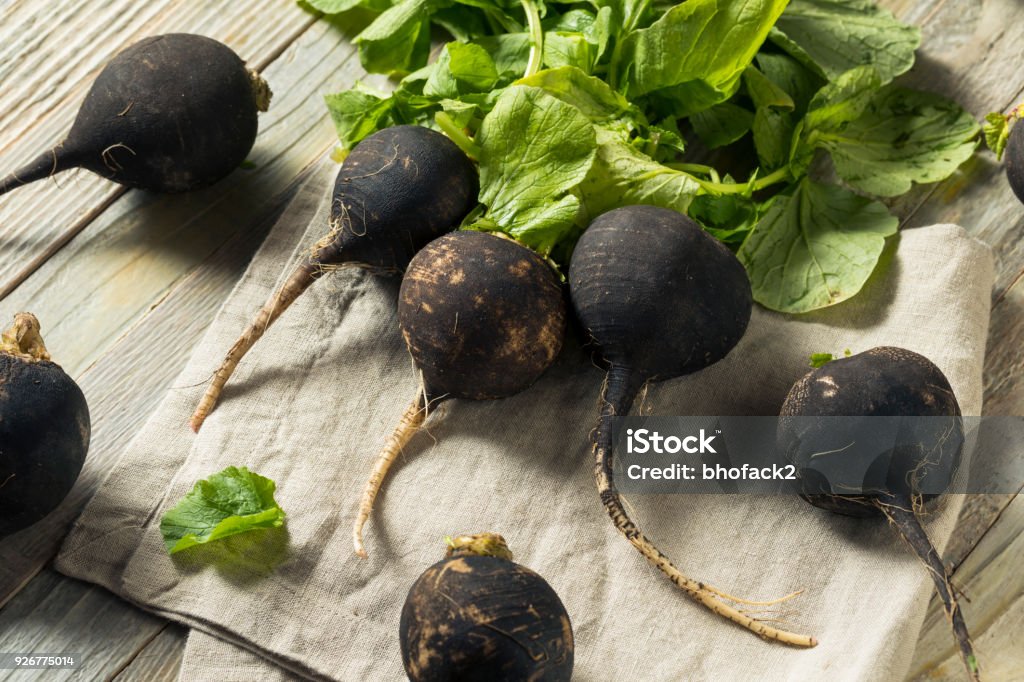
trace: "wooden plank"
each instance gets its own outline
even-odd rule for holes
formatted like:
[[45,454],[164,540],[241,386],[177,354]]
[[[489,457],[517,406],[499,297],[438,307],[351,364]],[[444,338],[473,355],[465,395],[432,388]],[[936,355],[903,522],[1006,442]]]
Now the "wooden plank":
[[112,679],[118,682],[175,682],[182,663],[188,629],[177,624],[168,623],[150,643],[146,645],[128,665],[118,672],[112,673]]
[[[985,679],[998,680],[1024,680],[1024,603],[1024,573],[1020,569],[1024,559],[1024,496],[1018,496],[1005,510],[996,524],[964,561],[955,576],[955,583],[968,596],[961,603],[965,619],[971,630]],[[911,679],[930,680],[960,680],[963,673],[944,614],[938,604],[933,602],[928,613],[924,630],[918,646],[919,655],[912,667]]]
[[[0,605],[52,556],[69,522],[86,501],[144,415],[136,414],[146,404],[150,410],[184,362],[192,343],[174,327],[161,329],[163,336],[149,337],[149,347],[118,351],[101,362],[104,371],[84,371],[115,344],[123,329],[139,320],[213,250],[220,249],[240,230],[249,231],[250,243],[241,246],[237,262],[241,269],[263,237],[250,231],[282,202],[282,192],[312,159],[318,158],[334,141],[333,131],[318,93],[350,83],[361,71],[342,35],[324,22],[306,32],[266,73],[294,86],[280,93],[278,112],[261,133],[265,154],[257,157],[257,169],[230,177],[213,193],[196,192],[184,201],[129,192],[67,248],[52,259],[0,305],[0,320],[20,309],[33,309],[43,321],[48,346],[72,375],[80,378],[96,423],[89,460],[80,483],[62,510],[31,530],[0,542]],[[205,298],[202,307],[185,316],[203,329],[226,295],[240,268],[214,298]]]
[[51,569],[45,569],[22,594],[17,604],[10,604],[0,612],[0,651],[16,653],[75,654],[79,659],[79,668],[62,670],[0,670],[0,680],[10,682],[36,680],[103,679],[109,671],[125,668],[164,628],[166,622],[112,596],[105,589],[61,576]]
[[[62,140],[88,87],[104,64],[121,49],[147,35],[176,31],[201,33],[224,41],[257,68],[268,62],[312,23],[313,18],[291,2],[260,1],[227,3],[210,0],[156,0],[149,2],[93,0],[7,3],[0,21],[0,101],[6,103],[0,115],[0,152],[5,174]],[[40,182],[4,196],[0,204],[0,299],[94,219],[97,213],[125,190],[90,173],[73,171],[56,177],[53,182]]]

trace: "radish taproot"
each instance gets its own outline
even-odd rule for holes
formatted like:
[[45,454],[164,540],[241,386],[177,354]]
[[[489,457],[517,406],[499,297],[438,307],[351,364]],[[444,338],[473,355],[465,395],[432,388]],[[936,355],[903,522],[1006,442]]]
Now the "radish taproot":
[[265,304],[226,355],[191,419],[191,427],[197,432],[215,406],[226,383],[244,355],[291,304],[315,281],[332,268],[353,266],[384,274],[401,272],[420,248],[437,237],[456,228],[476,204],[479,182],[476,169],[465,153],[443,134],[420,126],[407,125],[384,129],[362,140],[345,159],[336,177],[329,221],[329,231],[302,260],[283,285]]
[[15,315],[14,325],[0,336],[0,538],[38,522],[59,506],[76,482],[87,454],[90,437],[90,416],[84,395],[76,383],[51,359],[41,336],[38,320],[28,312]]
[[638,392],[647,382],[671,379],[696,372],[724,358],[743,337],[752,311],[751,288],[745,271],[732,252],[701,229],[692,219],[672,210],[640,205],[617,208],[596,218],[580,238],[572,255],[569,273],[570,294],[575,313],[608,365],[606,382],[601,396],[599,425],[591,434],[594,457],[594,474],[600,498],[615,526],[636,549],[691,597],[718,614],[766,638],[797,646],[815,646],[814,637],[780,631],[722,601],[749,603],[685,576],[639,529],[626,512],[614,482],[612,443],[613,417],[627,415]]
[[[878,347],[849,357],[835,360],[809,372],[792,386],[782,408],[778,440],[779,455],[798,469],[803,498],[811,504],[836,513],[858,517],[885,516],[929,570],[953,631],[959,651],[972,679],[978,679],[978,665],[949,574],[916,515],[922,504],[948,485],[960,462],[964,440],[961,411],[950,383],[938,367],[922,355],[902,348]],[[858,442],[857,429],[877,428],[859,421],[838,423],[829,419],[802,419],[806,417],[925,417],[917,423],[899,424],[899,430],[893,432],[892,450],[880,451],[874,446],[861,449],[849,446]],[[829,459],[848,464],[856,457],[855,467],[830,466]],[[924,485],[930,494],[921,494]]]
[[539,574],[514,562],[505,540],[499,535],[486,533],[450,539],[446,558],[424,571],[410,589],[401,613],[400,640],[402,659],[408,677],[413,682],[520,680],[569,681],[574,663],[574,639],[570,618],[558,595]]
[[87,93],[67,137],[59,144],[0,181],[0,194],[71,168],[84,168],[123,185],[158,192],[173,193],[202,188],[217,182],[243,163],[257,136],[257,112],[267,110],[271,94],[266,82],[254,71],[247,70],[241,58],[224,44],[210,38],[189,34],[164,34],[143,39],[118,54],[103,69]]
[[362,496],[353,530],[353,542],[357,555],[367,557],[361,530],[371,514],[375,498],[397,455],[426,419],[427,410],[448,399],[488,400],[513,396],[533,384],[553,362],[561,349],[566,323],[566,310],[561,286],[553,269],[532,250],[491,232],[459,231],[432,241],[413,258],[403,278],[399,294],[398,314],[401,331],[421,378],[421,386],[376,460]]

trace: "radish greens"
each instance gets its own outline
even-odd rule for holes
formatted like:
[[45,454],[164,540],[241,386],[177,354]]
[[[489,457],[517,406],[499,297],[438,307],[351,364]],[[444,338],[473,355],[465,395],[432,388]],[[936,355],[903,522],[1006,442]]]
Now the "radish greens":
[[[325,98],[345,150],[376,130],[401,123],[441,129],[481,166],[480,206],[465,219],[463,228],[506,232],[564,269],[582,229],[603,212],[640,202],[685,213],[737,252],[754,284],[754,299],[770,309],[797,314],[841,302],[858,293],[875,268],[887,237],[894,235],[898,221],[878,199],[903,195],[915,185],[949,178],[975,151],[982,131],[968,111],[939,95],[911,90],[892,82],[912,67],[921,32],[865,0],[689,0],[675,4],[635,0],[546,1],[521,0],[313,0],[311,7],[329,14],[357,5],[380,13],[356,39],[363,67],[392,78],[392,92],[375,92],[363,84]],[[1005,126],[990,120],[986,131],[995,145],[1006,141]],[[430,49],[432,23],[454,39]]]

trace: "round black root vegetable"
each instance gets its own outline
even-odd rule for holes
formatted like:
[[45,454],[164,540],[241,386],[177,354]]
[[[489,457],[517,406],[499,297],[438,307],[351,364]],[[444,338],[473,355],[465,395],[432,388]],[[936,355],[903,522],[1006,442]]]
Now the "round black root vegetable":
[[[783,457],[798,468],[806,501],[831,512],[860,517],[884,515],[919,557],[931,574],[971,679],[979,679],[979,667],[947,569],[921,526],[917,513],[925,501],[936,494],[924,495],[919,492],[927,479],[927,490],[946,489],[960,461],[964,440],[961,411],[947,378],[930,360],[914,352],[900,348],[880,347],[846,358],[835,360],[808,373],[792,387],[781,410],[782,417],[929,417],[895,431],[892,451],[879,453],[876,448],[856,449],[848,446],[857,439],[842,432],[845,428],[834,420],[784,419],[780,422],[778,444]],[[866,472],[861,479],[838,480],[822,457],[862,458],[859,467],[844,470]],[[866,428],[852,423],[850,429]]]
[[1012,189],[1020,201],[1024,203],[1024,121],[1017,119],[1011,130],[1005,151],[1005,163],[1007,178]]
[[374,500],[395,458],[426,418],[427,408],[450,398],[485,400],[512,396],[530,386],[551,365],[561,349],[566,320],[565,302],[555,272],[533,251],[509,239],[482,232],[462,231],[443,236],[429,244],[412,259],[400,287],[398,314],[403,337],[423,380],[421,387],[377,459],[361,500],[358,515],[353,528],[353,542],[357,555],[366,557],[361,531],[372,510]]
[[164,193],[182,192],[209,186],[229,174],[245,160],[257,135],[257,111],[266,111],[271,95],[268,85],[229,48],[216,40],[192,34],[166,34],[143,39],[118,54],[101,72],[89,90],[65,141],[0,181],[0,195],[15,188],[71,168],[84,168],[123,185]]
[[52,362],[41,337],[38,320],[31,314],[19,312],[12,327],[0,337],[0,537],[16,532],[37,522],[54,510],[68,494],[78,477],[87,453],[90,436],[90,418],[85,398],[76,383],[56,364]]
[[574,639],[570,619],[557,594],[540,575],[514,562],[503,537],[493,534],[456,537],[449,542],[447,558],[427,569],[411,587],[402,610],[400,625],[401,654],[406,672],[411,682],[478,682],[541,680],[551,682],[570,681],[574,660]]
[[333,267],[354,266],[385,274],[401,272],[416,252],[433,239],[456,228],[476,204],[479,184],[477,172],[469,158],[450,140],[442,134],[423,127],[410,125],[388,128],[367,137],[354,148],[340,168],[336,179],[328,233],[299,265],[284,284],[262,307],[255,318],[228,352],[191,419],[191,427],[197,432],[216,404],[223,388],[241,359],[282,313],[315,281]]
[[648,206],[628,206],[601,215],[585,231],[572,256],[569,275],[570,293],[577,317],[599,348],[609,368],[601,401],[599,425],[592,434],[595,478],[601,500],[615,525],[637,550],[690,596],[714,612],[766,638],[798,646],[815,646],[816,639],[775,629],[725,603],[721,598],[738,603],[756,603],[736,598],[685,576],[645,537],[626,513],[613,479],[612,416],[628,414],[638,391],[649,381],[663,380],[696,372],[724,358],[744,335],[752,310],[752,290],[742,265],[725,246],[704,232],[694,221],[674,211]]

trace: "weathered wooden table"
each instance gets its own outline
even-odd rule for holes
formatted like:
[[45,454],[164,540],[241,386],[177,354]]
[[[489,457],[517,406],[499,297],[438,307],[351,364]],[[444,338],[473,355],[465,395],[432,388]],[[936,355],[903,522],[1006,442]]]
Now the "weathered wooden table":
[[[196,32],[223,40],[266,76],[276,93],[270,112],[262,116],[251,168],[240,170],[211,190],[167,198],[124,189],[84,172],[67,174],[0,198],[0,322],[25,309],[40,317],[49,349],[87,393],[95,429],[88,464],[74,492],[58,512],[30,529],[0,542],[0,651],[72,652],[81,655],[81,669],[46,673],[45,679],[174,680],[180,665],[186,630],[127,604],[103,589],[57,575],[50,564],[69,526],[132,436],[154,409],[310,164],[331,147],[335,136],[320,95],[346,87],[363,74],[345,31],[302,10],[289,0],[232,2],[224,0],[8,0],[0,3],[0,161],[3,173],[58,141],[67,130],[89,83],[112,54],[146,35],[175,31]],[[987,414],[1024,414],[1024,208],[1015,200],[994,157],[982,152],[946,184],[918,188],[895,206],[906,227],[956,221],[996,248],[997,273],[985,376]],[[924,45],[910,83],[954,97],[980,117],[989,110],[1007,110],[1024,97],[1024,3],[1019,0],[889,0],[881,3],[924,30]],[[963,607],[989,680],[1024,680],[1024,496],[971,496],[945,556],[969,601]],[[933,603],[918,649],[912,675],[936,679],[960,675],[942,611]],[[35,679],[38,674],[0,670],[0,679]]]

